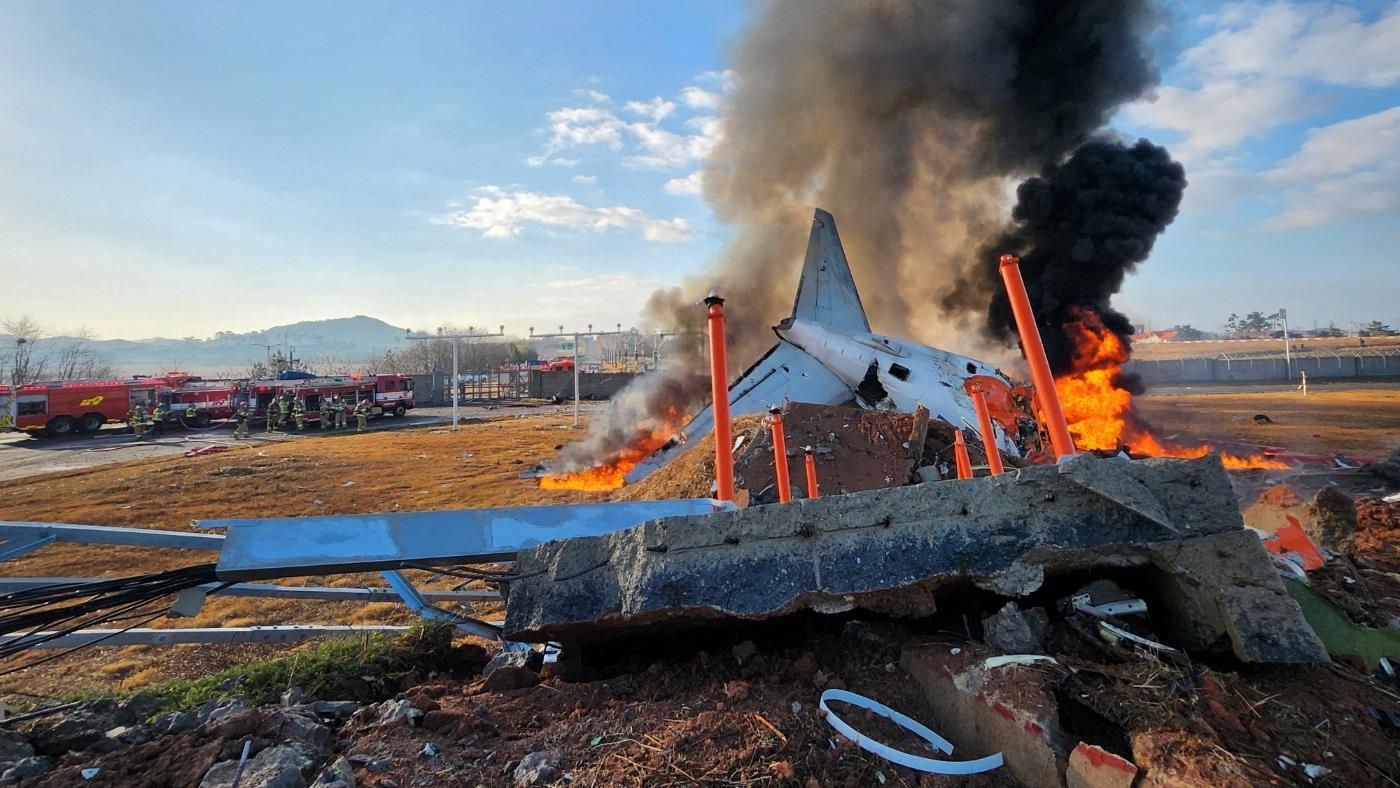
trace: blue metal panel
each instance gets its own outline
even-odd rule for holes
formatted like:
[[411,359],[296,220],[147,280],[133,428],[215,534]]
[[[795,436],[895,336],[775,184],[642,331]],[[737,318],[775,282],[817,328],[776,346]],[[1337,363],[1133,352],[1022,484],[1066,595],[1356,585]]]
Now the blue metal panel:
[[241,580],[285,576],[396,569],[408,564],[439,564],[511,560],[519,550],[554,540],[605,534],[658,518],[709,513],[719,505],[708,499],[513,507],[427,512],[408,512],[251,520],[212,520],[196,523],[201,528],[227,527],[226,542],[216,569],[221,580]]

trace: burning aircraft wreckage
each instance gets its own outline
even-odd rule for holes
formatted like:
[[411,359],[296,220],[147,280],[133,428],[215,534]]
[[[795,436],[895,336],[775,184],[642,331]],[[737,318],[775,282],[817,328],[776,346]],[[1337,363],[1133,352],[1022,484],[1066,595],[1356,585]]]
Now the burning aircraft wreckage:
[[[1132,442],[1090,447],[1175,454],[1197,459],[1135,459],[1076,452],[1078,420],[1067,422],[1013,256],[1000,262],[1035,386],[1022,386],[982,361],[872,332],[831,215],[817,210],[792,314],[775,327],[778,344],[727,387],[721,298],[708,297],[715,400],[675,434],[645,434],[655,453],[630,448],[629,461],[605,473],[641,483],[699,445],[714,445],[714,493],[691,498],[514,508],[198,522],[199,529],[225,529],[223,536],[35,523],[0,524],[8,559],[57,540],[218,550],[218,562],[144,578],[25,585],[13,595],[28,611],[5,620],[4,653],[67,645],[214,640],[296,640],[329,631],[314,627],[256,627],[249,631],[101,630],[87,628],[115,606],[177,592],[176,612],[192,614],[207,593],[276,594],[280,586],[251,584],[258,579],[382,570],[392,592],[425,617],[453,621],[465,631],[507,641],[585,644],[653,631],[772,619],[803,610],[832,613],[856,609],[913,617],[934,613],[944,593],[981,589],[1016,600],[1059,586],[1061,579],[1143,570],[1169,640],[1190,651],[1230,651],[1245,662],[1316,662],[1328,658],[1279,580],[1257,536],[1244,528],[1221,463],[1206,447],[1169,451],[1142,432],[1119,428]],[[830,415],[853,424],[870,411],[906,415],[907,435],[893,438],[904,469],[870,483],[846,483],[852,471],[828,462],[817,480],[812,446],[806,446],[806,486],[790,482],[782,405],[794,418],[787,431]],[[497,623],[465,619],[420,594],[398,570],[514,560],[514,570],[481,572],[503,591],[508,613]],[[749,445],[774,445],[769,463],[746,454],[753,479],[765,476],[756,465],[771,465],[767,498],[754,490],[745,509],[735,504],[733,417],[772,411]],[[1080,329],[1100,357],[1115,358],[1101,326],[1086,315]],[[352,589],[324,589],[326,598],[353,598]],[[542,480],[556,485],[590,474],[586,471]],[[969,445],[990,473],[975,476]],[[1123,424],[1132,411],[1122,406],[1114,416]]]
[[[6,560],[58,540],[215,551],[218,562],[148,576],[120,579],[8,579],[2,651],[12,656],[36,647],[190,642],[286,641],[365,628],[288,626],[214,629],[141,629],[156,615],[121,629],[96,628],[158,598],[176,594],[170,615],[192,615],[210,593],[334,599],[400,599],[421,616],[448,622],[463,632],[500,640],[508,653],[528,653],[533,642],[569,660],[634,639],[717,627],[760,626],[796,615],[863,613],[917,621],[980,594],[1017,606],[1064,597],[1066,614],[1085,618],[1111,645],[1167,661],[1215,652],[1249,663],[1320,663],[1330,657],[1280,578],[1279,562],[1244,525],[1221,458],[1206,447],[1167,447],[1138,424],[1109,381],[1121,350],[1092,314],[1081,313],[1072,334],[1092,363],[1054,379],[1013,255],[1000,263],[1032,381],[1024,386],[983,361],[872,332],[832,217],[819,209],[813,223],[792,313],[774,328],[778,343],[728,386],[721,298],[708,298],[713,401],[674,434],[649,426],[603,470],[586,469],[541,480],[563,487],[573,480],[629,481],[612,502],[533,507],[197,522],[224,535],[35,523],[0,523]],[[706,471],[703,488],[658,501],[625,498],[687,464]],[[421,592],[400,570],[452,568],[497,589]],[[389,588],[289,587],[255,580],[381,571]],[[504,597],[505,620],[487,623],[451,610],[447,603]],[[918,762],[929,771],[995,767],[997,762]],[[1275,458],[1233,457],[1230,464],[1273,466]]]

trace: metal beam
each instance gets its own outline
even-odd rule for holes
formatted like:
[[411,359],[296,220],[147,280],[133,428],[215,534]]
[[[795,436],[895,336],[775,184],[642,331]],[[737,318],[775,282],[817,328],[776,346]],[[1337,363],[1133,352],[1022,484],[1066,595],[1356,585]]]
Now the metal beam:
[[17,533],[0,544],[0,561],[7,561],[21,556],[55,541],[55,537],[51,534],[45,533],[28,534],[22,533]]
[[[391,587],[358,587],[292,586],[256,583],[237,583],[219,592],[219,596],[226,596],[368,602],[396,602],[401,600],[400,595]],[[52,585],[83,584],[105,581],[109,578],[55,577],[23,577],[19,578],[0,578],[0,594]],[[487,590],[420,590],[419,593],[429,601],[442,602],[499,601],[503,598],[497,591]],[[219,584],[207,584],[197,587],[207,592],[217,588]]]
[[500,640],[500,627],[491,626],[471,618],[458,615],[449,611],[431,605],[420,591],[398,570],[387,570],[381,574],[407,606],[424,620],[449,622],[461,632],[495,640]]
[[[108,646],[247,643],[289,643],[327,636],[349,636],[375,633],[396,634],[405,631],[408,627],[394,626],[376,626],[286,625],[282,626],[154,629],[144,628],[82,630],[33,646],[37,648],[66,648],[95,645]],[[31,637],[29,633],[0,635],[0,643],[9,643],[15,640]]]
[[150,529],[50,523],[0,521],[0,538],[5,540],[49,538],[53,541],[92,544],[131,545],[135,546],[218,551],[224,545],[224,537],[216,534],[202,534]]
[[410,564],[442,565],[513,559],[518,551],[547,541],[606,534],[658,518],[711,513],[721,505],[710,499],[676,500],[494,508],[430,512],[412,512],[248,520],[212,520],[196,522],[196,528],[227,528],[227,539],[217,565],[218,578],[225,581],[394,569]]

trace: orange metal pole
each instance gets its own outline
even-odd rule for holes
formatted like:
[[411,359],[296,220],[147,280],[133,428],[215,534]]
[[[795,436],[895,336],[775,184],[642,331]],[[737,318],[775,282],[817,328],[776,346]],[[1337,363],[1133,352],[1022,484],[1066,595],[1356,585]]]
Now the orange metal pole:
[[954,435],[955,441],[954,445],[955,453],[955,460],[957,475],[959,479],[971,479],[973,476],[969,454],[964,440],[963,431],[960,429],[954,429]]
[[979,430],[991,475],[1001,475],[1004,470],[996,440],[993,426],[986,400],[981,390],[974,388],[971,394],[978,422]]
[[1063,412],[1027,292],[1019,269],[1020,259],[1014,255],[1007,254],[1001,256],[999,267],[1008,295],[1017,326],[1024,354],[1029,365],[1034,386],[1039,395],[1046,419],[1052,447],[1058,459],[1074,456],[1076,452]]
[[727,368],[723,306],[724,300],[712,292],[706,299],[710,347],[712,386],[712,410],[714,421],[717,496],[719,500],[732,502],[735,498],[731,425],[728,397]]
[[815,461],[812,446],[804,447],[807,494],[808,499],[815,499],[820,497]]
[[775,482],[778,488],[778,496],[781,503],[791,502],[791,491],[789,471],[786,453],[786,443],[782,417],[781,408],[775,406],[770,409],[770,427],[772,434],[776,477]]

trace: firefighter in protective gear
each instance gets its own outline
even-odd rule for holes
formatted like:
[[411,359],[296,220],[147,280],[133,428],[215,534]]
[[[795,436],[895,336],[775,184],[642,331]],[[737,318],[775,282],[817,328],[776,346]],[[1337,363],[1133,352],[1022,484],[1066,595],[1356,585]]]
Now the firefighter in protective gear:
[[186,426],[191,426],[196,422],[197,416],[197,409],[194,403],[189,403],[185,409],[184,414],[184,421]]
[[347,428],[347,412],[349,408],[349,403],[337,397],[335,409],[335,422],[336,430],[343,430]]
[[153,425],[153,433],[156,435],[162,435],[164,431],[164,425],[169,413],[167,405],[162,402],[157,404],[152,415]]
[[360,400],[355,407],[354,410],[357,422],[357,432],[363,432],[367,426],[367,418],[369,411],[368,401],[364,400]]
[[293,400],[292,409],[293,417],[298,431],[304,431],[306,415],[306,407],[303,399],[299,398]]
[[134,435],[138,440],[144,438],[145,424],[145,415],[144,408],[138,405],[134,405],[129,411],[127,419]]
[[240,402],[234,416],[236,427],[234,434],[234,439],[243,439],[248,437],[248,428],[249,414],[246,402]]
[[334,428],[334,414],[338,407],[338,397],[323,398],[320,409],[319,414],[320,429],[324,431]]
[[278,411],[277,422],[279,428],[288,425],[291,413],[291,392],[285,392],[277,402],[277,407]]

